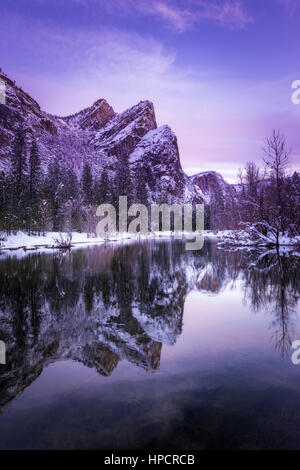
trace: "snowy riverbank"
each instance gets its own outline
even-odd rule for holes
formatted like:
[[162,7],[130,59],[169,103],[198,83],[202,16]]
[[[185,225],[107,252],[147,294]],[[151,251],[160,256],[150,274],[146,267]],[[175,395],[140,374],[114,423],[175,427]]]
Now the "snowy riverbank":
[[[42,235],[29,235],[24,232],[20,231],[16,233],[8,235],[2,234],[0,242],[0,250],[17,250],[22,249],[26,251],[34,250],[51,249],[59,249],[69,238],[69,233],[49,232]],[[220,245],[225,246],[230,245],[250,247],[250,246],[259,247],[268,246],[272,244],[272,240],[254,240],[249,237],[249,234],[243,231],[233,231],[229,230],[221,231],[209,231],[204,231],[204,238],[218,241]],[[72,247],[83,245],[110,243],[126,243],[136,241],[142,239],[153,239],[153,234],[145,235],[129,234],[131,233],[119,234],[119,233],[112,235],[106,239],[85,233],[72,232],[72,237],[70,242]],[[295,246],[300,247],[300,237],[281,237],[280,242],[280,246]],[[170,232],[157,232],[154,239],[164,238],[169,238],[174,235]],[[191,234],[184,234],[190,239]]]
[[[6,235],[2,236],[1,245],[0,245],[2,249],[19,249],[24,248],[29,250],[41,247],[56,248],[59,244],[60,239],[67,240],[68,236],[68,233],[48,232],[40,236],[36,235],[31,235],[29,236],[26,232],[19,231],[14,234]],[[72,245],[82,243],[88,243],[92,241],[95,243],[103,243],[105,239],[101,238],[93,238],[85,233],[81,233],[73,232],[71,241]]]
[[[110,243],[123,243],[133,241],[149,239],[153,239],[154,237],[152,234],[146,235],[142,235],[127,233],[121,234],[117,233],[110,236],[105,240],[104,238],[96,236],[92,234],[72,232],[70,240],[70,234],[63,232],[50,232],[40,235],[30,235],[19,230],[17,233],[8,235],[2,235],[0,241],[0,249],[5,250],[16,250],[21,249],[30,251],[44,248],[49,249],[58,249],[69,240],[72,247],[79,245],[84,245]],[[157,232],[155,238],[170,238],[173,234],[170,232]]]
[[[268,247],[276,245],[276,239],[273,234],[269,234],[266,236],[261,235],[261,236],[256,238],[250,235],[248,231],[240,230],[226,230],[217,232],[209,231],[205,231],[205,238],[209,238],[219,240],[221,245],[230,246],[230,245],[239,246]],[[291,237],[287,235],[280,234],[278,241],[280,247],[288,246],[299,247],[300,249],[300,236]]]

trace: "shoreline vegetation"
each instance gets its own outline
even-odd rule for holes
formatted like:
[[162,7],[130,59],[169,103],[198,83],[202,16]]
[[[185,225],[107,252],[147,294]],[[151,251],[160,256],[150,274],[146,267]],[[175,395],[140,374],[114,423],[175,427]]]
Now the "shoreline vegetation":
[[[144,240],[171,239],[176,238],[174,232],[166,231],[146,234],[118,233],[112,234],[106,238],[100,237],[94,234],[74,232],[70,233],[64,232],[47,232],[42,235],[29,235],[23,231],[19,231],[14,234],[0,236],[0,253],[3,251],[15,251],[19,250],[28,251],[40,251],[41,249],[52,250],[68,250],[75,247],[85,245],[112,243],[126,243]],[[253,239],[247,231],[243,230],[219,230],[221,231],[203,230],[204,239],[209,239],[218,241],[219,246],[225,248],[270,248],[276,248],[277,244],[276,240],[271,237]],[[292,247],[300,250],[300,236],[293,237],[281,236],[279,242],[279,248],[284,247]],[[190,233],[181,232],[179,235],[184,239],[193,235]]]

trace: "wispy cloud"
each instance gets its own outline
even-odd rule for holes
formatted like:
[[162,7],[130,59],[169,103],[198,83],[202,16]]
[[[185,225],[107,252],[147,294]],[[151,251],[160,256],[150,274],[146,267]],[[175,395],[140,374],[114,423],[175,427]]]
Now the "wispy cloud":
[[[245,8],[242,1],[238,0],[172,0],[153,1],[150,5],[146,0],[138,0],[135,4],[135,11],[137,11],[137,6],[140,12],[150,15],[155,15],[179,32],[197,28],[202,22],[208,22],[225,28],[234,29],[243,29],[249,24],[254,21]],[[128,5],[132,3],[131,0],[126,0]]]
[[216,23],[224,27],[236,29],[244,29],[248,24],[253,22],[253,19],[250,15],[245,9],[243,3],[239,1],[227,1],[219,3],[204,1],[195,2],[199,4],[199,10],[196,15],[200,19],[206,19]]
[[[138,16],[142,15],[159,18],[166,25],[176,31],[181,33],[185,31],[198,28],[200,24],[204,22],[213,24],[223,28],[239,30],[244,28],[254,21],[244,6],[244,0],[138,0],[67,0],[52,0],[52,2],[63,5],[71,2],[75,5],[89,7],[97,5],[111,15]],[[49,0],[34,0],[40,2]]]
[[[100,97],[106,98],[117,111],[121,111],[143,99],[149,99],[154,102],[158,124],[168,123],[177,135],[183,168],[214,168],[234,179],[238,166],[251,159],[261,159],[261,142],[273,127],[279,127],[285,133],[298,155],[300,146],[298,135],[299,109],[291,104],[290,95],[293,76],[279,82],[260,77],[261,61],[257,70],[258,77],[251,78],[229,74],[231,65],[240,69],[232,58],[236,52],[229,46],[226,61],[219,60],[211,61],[211,54],[197,56],[193,61],[183,61],[176,44],[185,44],[181,36],[174,34],[162,35],[162,27],[167,26],[178,32],[199,28],[205,21],[223,28],[242,29],[252,20],[242,7],[242,2],[194,0],[148,0],[148,6],[144,0],[101,0],[51,0],[51,9],[54,2],[67,8],[72,1],[72,12],[77,19],[92,16],[91,22],[54,21],[46,15],[20,15],[18,11],[13,14],[3,12],[0,33],[0,42],[9,44],[10,48],[3,48],[1,58],[4,69],[49,112],[62,115],[75,112],[91,104]],[[226,33],[214,30],[217,40]],[[50,0],[34,0],[50,5]],[[85,11],[92,3],[99,6]],[[273,8],[281,16],[280,8]],[[147,21],[143,21],[142,15],[146,15]],[[138,22],[139,28],[134,28]]]
[[[195,17],[192,12],[186,9],[185,8],[181,9],[167,3],[161,2],[155,2],[149,10],[148,9],[149,13],[159,16],[163,20],[165,21],[178,31],[181,32],[192,28],[195,22]],[[143,9],[147,11],[146,7]]]
[[[102,96],[108,99],[115,108],[120,111],[142,99],[150,99],[167,108],[174,97],[197,92],[204,86],[202,78],[211,73],[215,76],[219,71],[198,67],[197,76],[188,67],[180,68],[176,66],[176,52],[171,48],[166,48],[162,42],[147,35],[143,36],[137,33],[102,27],[97,30],[77,29],[69,26],[59,27],[51,26],[37,20],[24,21],[18,17],[5,16],[6,31],[5,40],[12,43],[16,29],[21,39],[17,53],[24,58],[18,69],[22,71],[22,79],[24,87],[35,96],[48,111],[61,114],[74,112],[91,103]],[[48,99],[52,89],[62,94],[55,99]],[[26,68],[27,61],[31,65]]]

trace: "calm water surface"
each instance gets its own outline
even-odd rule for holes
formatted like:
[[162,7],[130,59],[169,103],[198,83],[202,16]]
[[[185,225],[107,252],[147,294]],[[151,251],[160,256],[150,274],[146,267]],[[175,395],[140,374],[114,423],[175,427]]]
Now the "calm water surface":
[[186,252],[184,243],[177,241],[157,241],[118,246],[94,246],[65,253],[0,256],[0,339],[5,341],[7,348],[7,365],[0,365],[0,449],[7,449],[277,449],[300,449],[300,367],[291,363],[291,341],[300,338],[300,254],[282,255],[252,251],[225,251],[208,241],[200,252]]

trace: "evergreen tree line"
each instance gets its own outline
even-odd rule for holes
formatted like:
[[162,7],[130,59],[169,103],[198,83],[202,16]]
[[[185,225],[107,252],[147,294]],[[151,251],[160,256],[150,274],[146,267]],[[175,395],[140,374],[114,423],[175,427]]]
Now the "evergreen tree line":
[[105,167],[99,177],[93,177],[91,169],[88,163],[84,164],[81,177],[79,179],[73,169],[61,164],[59,158],[55,158],[49,165],[45,175],[43,171],[37,141],[33,138],[28,136],[21,127],[17,131],[10,158],[10,172],[0,173],[0,230],[10,233],[19,230],[24,230],[31,234],[39,234],[45,231],[75,231],[94,232],[98,221],[96,217],[96,206],[105,203],[111,203],[117,208],[119,195],[127,195],[129,205],[134,202],[148,205],[148,197],[147,176],[143,167],[139,167],[136,172],[136,187],[133,186],[128,159],[125,155],[112,178]]
[[[149,192],[155,191],[155,183],[151,174],[142,166],[136,168],[134,182],[130,170],[128,156],[124,155],[113,177],[105,167],[100,176],[94,177],[88,163],[84,164],[82,174],[79,179],[72,168],[62,165],[59,158],[55,158],[50,163],[45,174],[42,168],[37,141],[20,127],[17,131],[10,158],[10,167],[8,172],[0,174],[0,230],[10,233],[19,230],[40,234],[45,231],[69,232],[74,231],[93,233],[99,220],[96,216],[96,206],[105,203],[113,204],[117,208],[120,195],[127,195],[129,206],[133,203],[149,204]],[[226,193],[217,185],[209,205],[205,209],[205,227],[218,230],[241,228],[242,224],[251,226],[264,235],[272,230],[278,238],[280,234],[295,235],[300,234],[300,175],[296,171],[292,176],[288,176],[288,168],[290,151],[283,136],[279,132],[273,131],[272,135],[267,139],[264,151],[264,170],[252,162],[248,162],[244,170],[239,173],[240,184],[236,191],[227,186]],[[169,198],[161,197],[159,203],[167,202]]]

